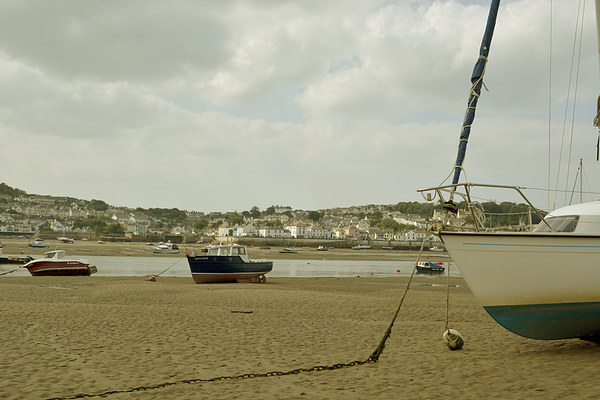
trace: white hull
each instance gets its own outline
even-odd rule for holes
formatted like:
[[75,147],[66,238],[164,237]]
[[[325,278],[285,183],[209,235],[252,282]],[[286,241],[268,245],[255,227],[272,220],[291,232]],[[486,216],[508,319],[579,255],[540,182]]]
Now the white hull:
[[[448,252],[477,299],[495,319],[509,330],[527,337],[546,339],[600,335],[600,235],[541,233],[509,233],[441,232],[440,235]],[[530,326],[537,323],[541,326]]]
[[582,236],[532,233],[500,233],[442,232],[441,236],[450,254],[479,302],[485,306],[502,305],[600,301],[599,285],[600,281],[600,236],[580,235]]

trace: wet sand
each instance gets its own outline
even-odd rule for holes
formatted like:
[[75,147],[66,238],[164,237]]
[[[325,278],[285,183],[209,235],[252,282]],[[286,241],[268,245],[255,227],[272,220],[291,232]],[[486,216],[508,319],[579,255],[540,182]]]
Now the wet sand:
[[[270,278],[266,284],[227,284],[195,285],[190,278],[160,278],[154,283],[141,278],[71,277],[6,277],[0,278],[0,355],[0,399],[25,399],[69,398],[82,393],[105,399],[368,399],[438,399],[442,398],[491,399],[588,399],[600,397],[600,385],[596,380],[600,346],[579,340],[535,341],[513,335],[496,324],[476,302],[461,278],[451,278],[450,303],[450,327],[461,331],[466,343],[462,350],[450,352],[441,339],[445,324],[446,306],[446,278],[417,278],[413,283],[380,360],[376,363],[331,370],[277,376],[202,382],[194,380],[308,368],[367,359],[379,343],[390,322],[406,286],[407,278]],[[128,392],[144,386],[153,389]],[[111,391],[116,391],[103,397],[95,396]]]

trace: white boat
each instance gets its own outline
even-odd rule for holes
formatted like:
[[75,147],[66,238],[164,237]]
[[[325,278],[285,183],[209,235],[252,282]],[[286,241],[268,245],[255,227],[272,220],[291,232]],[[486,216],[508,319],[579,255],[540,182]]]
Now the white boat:
[[284,248],[279,252],[284,254],[288,253],[289,254],[295,253],[298,253],[298,250],[294,248]]
[[155,247],[153,249],[153,253],[166,254],[179,254],[180,252],[178,245],[171,242],[168,242],[164,243],[160,243]]
[[366,244],[360,244],[352,247],[352,249],[357,250],[370,249],[371,247],[370,245]]
[[442,248],[441,248],[435,246],[430,248],[429,247],[429,251],[433,251],[442,252],[445,250]]
[[[458,179],[462,166],[461,145],[466,151],[466,141],[462,134],[452,185],[440,186],[419,191],[425,193],[438,195],[447,212],[446,219],[436,227],[447,251],[457,266],[472,292],[488,313],[503,327],[519,335],[534,339],[554,339],[577,338],[600,341],[600,205],[599,201],[569,206],[555,210],[546,216],[534,231],[518,232],[486,232],[478,222],[481,215],[475,204],[470,201],[473,188],[481,186],[488,188],[511,188],[520,193],[531,208],[535,209],[519,188],[495,185],[458,184]],[[457,208],[453,200],[454,195],[459,195],[467,202],[474,220],[474,229],[470,231],[453,231],[451,227]],[[466,116],[463,130],[472,125]],[[600,1],[596,0],[596,8],[600,11]]]

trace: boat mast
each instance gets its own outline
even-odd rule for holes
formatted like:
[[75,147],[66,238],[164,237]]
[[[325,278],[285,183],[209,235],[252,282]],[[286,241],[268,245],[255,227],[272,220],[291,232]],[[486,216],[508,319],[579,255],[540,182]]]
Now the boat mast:
[[460,137],[457,157],[454,168],[454,174],[452,184],[457,184],[459,180],[463,162],[466,154],[466,150],[472,124],[475,117],[475,111],[483,82],[483,77],[488,58],[487,58],[495,26],[500,0],[492,0],[489,12],[485,32],[481,44],[479,58],[474,67],[471,79],[472,85],[470,92],[467,110],[465,114]]
[[[595,0],[596,17],[597,39],[598,54],[599,58],[599,63],[598,65],[600,69],[600,0]],[[600,95],[597,102],[597,114],[594,120],[594,125],[600,129]],[[599,133],[597,145],[597,162],[600,158],[600,131]]]

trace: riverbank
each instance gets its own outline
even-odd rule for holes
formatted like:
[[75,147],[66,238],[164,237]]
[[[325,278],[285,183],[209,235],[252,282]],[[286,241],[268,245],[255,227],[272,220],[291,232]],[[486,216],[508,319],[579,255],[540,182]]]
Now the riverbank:
[[[184,254],[193,252],[200,253],[207,244],[180,244],[181,254],[177,255],[156,254],[151,251],[158,243],[123,242],[112,242],[100,243],[88,241],[76,241],[72,243],[63,243],[57,240],[47,240],[48,248],[38,248],[28,247],[29,241],[22,239],[4,239],[0,242],[5,245],[3,250],[4,254],[39,256],[48,250],[61,249],[66,250],[68,254],[86,256],[126,256],[179,257]],[[265,259],[276,260],[280,259],[333,260],[404,261],[416,259],[418,254],[416,250],[410,251],[373,249],[356,250],[345,248],[331,248],[326,251],[319,251],[315,248],[302,247],[296,249],[298,253],[281,253],[283,247],[272,247],[248,246],[248,252],[251,259]],[[436,261],[445,261],[449,258],[445,252],[424,251],[424,256]]]
[[490,399],[542,399],[595,398],[599,392],[593,378],[600,353],[599,345],[578,340],[534,341],[513,335],[496,324],[476,302],[461,278],[450,279],[450,326],[462,333],[466,343],[461,351],[450,351],[440,339],[445,326],[446,278],[417,278],[412,285],[379,362],[336,369],[277,376],[205,381],[217,377],[264,373],[334,365],[366,360],[379,344],[391,320],[408,278],[272,278],[265,284],[227,284],[197,285],[184,278],[160,278],[156,283],[139,278],[59,277],[3,277],[0,281],[2,379],[0,383],[0,399],[28,399],[68,398],[81,394],[113,400],[196,399],[301,399],[435,399],[439,398]]

